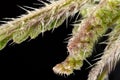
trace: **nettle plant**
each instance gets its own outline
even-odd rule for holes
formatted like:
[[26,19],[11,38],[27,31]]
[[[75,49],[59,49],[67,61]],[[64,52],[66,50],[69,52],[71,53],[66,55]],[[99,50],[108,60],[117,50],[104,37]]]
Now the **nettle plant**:
[[[6,24],[2,24],[0,27],[0,49],[2,50],[11,39],[14,43],[16,43],[20,44],[28,38],[35,39],[39,34],[49,30],[54,29],[58,27],[70,16],[72,16],[77,13],[83,17],[75,21],[73,25],[74,27],[72,33],[72,35],[68,42],[67,48],[69,53],[68,57],[62,62],[53,67],[53,70],[55,73],[68,75],[72,74],[74,70],[78,70],[82,67],[84,59],[85,60],[92,55],[93,47],[98,40],[99,37],[105,36],[109,36],[108,40],[106,42],[102,42],[108,45],[105,47],[104,51],[98,61],[94,64],[92,69],[90,71],[88,76],[88,80],[102,80],[106,79],[111,70],[115,68],[116,63],[119,61],[120,55],[120,5],[120,0],[49,0],[50,3],[43,3],[46,5],[43,7],[38,9],[34,9],[33,11],[26,10],[28,13],[19,17],[20,18],[12,18],[11,21],[6,22]],[[105,35],[104,34],[109,28],[113,28],[111,32]]]

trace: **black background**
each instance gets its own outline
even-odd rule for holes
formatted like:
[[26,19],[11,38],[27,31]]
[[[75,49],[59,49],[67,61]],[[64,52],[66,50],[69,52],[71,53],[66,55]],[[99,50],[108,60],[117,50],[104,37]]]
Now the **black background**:
[[[5,76],[4,79],[6,78],[13,79],[13,78],[17,80],[18,79],[28,79],[39,80],[43,79],[44,80],[86,80],[88,72],[91,69],[86,69],[89,67],[88,63],[84,62],[85,63],[81,71],[74,71],[74,74],[73,74],[69,76],[62,76],[54,74],[53,70],[52,72],[52,67],[56,65],[58,63],[64,60],[67,56],[67,48],[66,50],[67,43],[64,43],[68,40],[64,40],[69,37],[70,37],[69,34],[71,34],[72,30],[73,27],[69,25],[68,26],[67,28],[66,23],[65,21],[61,26],[53,31],[49,31],[45,32],[43,36],[40,34],[36,39],[32,40],[29,39],[24,42],[20,44],[18,44],[10,45],[10,41],[9,44],[1,51],[0,52],[0,79],[2,80],[3,76]],[[32,4],[35,3],[40,3],[36,0],[0,0],[0,19],[1,21],[5,20],[2,18],[10,18],[19,16],[22,14],[27,13],[23,10],[21,9],[16,5],[23,6],[28,6],[37,8],[40,7]],[[120,70],[118,67],[115,72],[113,72],[110,76],[110,80],[120,80],[119,74]],[[93,53],[101,53],[104,49],[106,45],[100,45],[96,44],[95,47],[96,47]],[[91,60],[95,57],[91,57],[88,59],[91,63],[95,63],[91,61]],[[74,21],[74,17],[73,20],[67,22],[70,24]],[[106,39],[106,37],[101,39],[99,40],[102,41]],[[2,22],[1,23],[2,25]]]

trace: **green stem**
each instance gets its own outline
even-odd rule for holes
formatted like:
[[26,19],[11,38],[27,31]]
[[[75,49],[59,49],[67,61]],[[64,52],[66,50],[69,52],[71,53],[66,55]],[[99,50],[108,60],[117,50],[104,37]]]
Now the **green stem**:
[[[50,4],[46,5],[46,6],[39,9],[35,9],[34,11],[28,11],[28,14],[24,15],[23,15],[19,18],[12,20],[14,21],[7,22],[7,23],[0,26],[0,50],[4,48],[8,41],[13,39],[13,42],[18,43],[20,43],[24,41],[29,37],[32,39],[36,38],[39,34],[44,32],[48,30],[50,30],[56,28],[62,24],[66,18],[70,16],[71,15],[75,14],[86,0],[60,0],[58,1],[54,1]],[[10,39],[7,39],[8,38]]]

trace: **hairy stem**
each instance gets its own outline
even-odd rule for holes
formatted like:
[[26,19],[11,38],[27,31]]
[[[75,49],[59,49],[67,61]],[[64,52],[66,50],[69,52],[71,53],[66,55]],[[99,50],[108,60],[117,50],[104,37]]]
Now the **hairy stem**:
[[104,75],[106,75],[113,69],[114,69],[116,64],[120,58],[120,45],[119,47],[120,43],[120,28],[119,30],[120,26],[120,25],[117,25],[113,31],[111,32],[108,45],[107,46],[105,49],[103,56],[102,55],[101,60],[97,62],[95,67],[93,67],[93,68],[90,72],[88,80],[96,80],[99,75],[100,75],[103,71],[104,73],[106,66],[108,70],[107,74]]
[[44,32],[48,30],[50,30],[56,28],[62,24],[66,18],[70,16],[71,15],[75,14],[86,0],[61,0],[57,1],[52,1],[51,4],[46,5],[46,6],[39,9],[35,9],[34,11],[28,11],[28,14],[24,15],[23,14],[20,18],[14,19],[12,20],[14,21],[7,22],[7,23],[0,26],[0,49],[3,49],[6,45],[8,41],[13,39],[13,42],[18,43],[20,43],[24,41],[29,37],[32,39],[36,38],[39,34]]
[[[61,73],[65,74],[64,71],[68,71],[66,70],[73,72],[74,69],[80,69],[81,65],[82,67],[83,61],[83,60],[87,60],[85,59],[90,56],[92,52],[93,48],[93,47],[95,43],[98,39],[101,36],[106,32],[107,28],[110,28],[107,26],[111,26],[120,16],[120,12],[119,7],[117,7],[119,4],[119,2],[117,3],[114,0],[101,0],[101,1],[90,13],[87,18],[83,19],[81,23],[77,25],[79,26],[78,29],[74,29],[77,31],[73,31],[73,37],[69,40],[68,45],[68,49],[69,55],[64,62],[63,62],[59,64],[54,67],[54,70],[59,69],[59,73]],[[71,64],[69,63],[74,62]],[[70,60],[68,59],[71,58]],[[72,58],[72,62],[71,60]],[[69,67],[70,66],[72,67]]]

